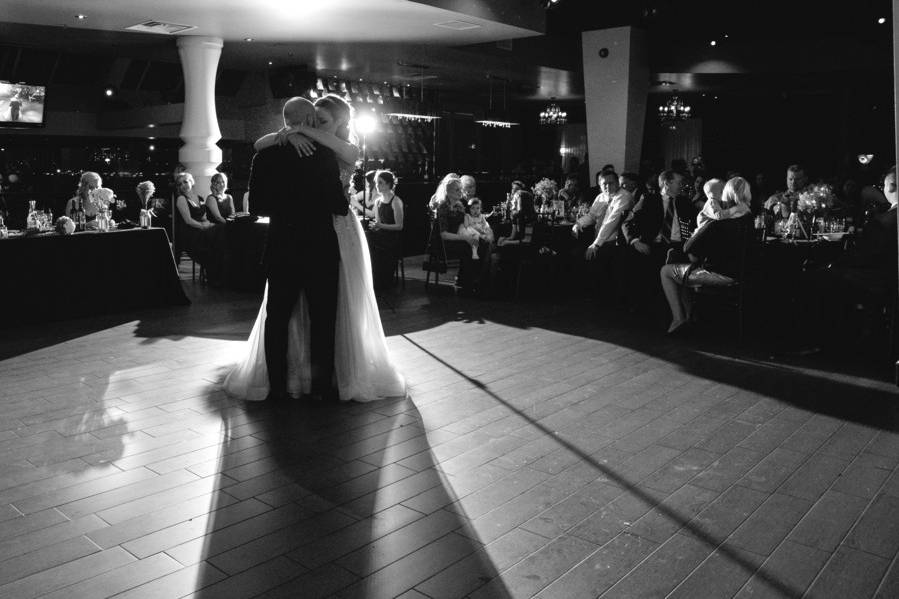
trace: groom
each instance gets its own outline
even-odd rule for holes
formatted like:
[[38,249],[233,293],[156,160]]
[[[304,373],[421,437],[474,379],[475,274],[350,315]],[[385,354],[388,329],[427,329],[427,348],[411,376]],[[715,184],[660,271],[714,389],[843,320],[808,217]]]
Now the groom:
[[[301,290],[309,301],[312,395],[327,399],[337,399],[333,384],[339,253],[338,242],[333,226],[332,214],[347,214],[347,201],[341,186],[337,159],[330,149],[318,146],[311,156],[302,157],[297,149],[297,136],[291,135],[288,144],[269,147],[258,152],[253,159],[249,181],[250,194],[254,202],[269,206],[270,222],[263,260],[267,273],[268,286],[267,315],[265,323],[265,352],[270,388],[268,399],[282,400],[287,398],[287,360],[288,324]],[[302,124],[312,127],[316,125],[314,105],[304,98],[296,97],[287,100],[283,108],[285,126],[292,127]]]

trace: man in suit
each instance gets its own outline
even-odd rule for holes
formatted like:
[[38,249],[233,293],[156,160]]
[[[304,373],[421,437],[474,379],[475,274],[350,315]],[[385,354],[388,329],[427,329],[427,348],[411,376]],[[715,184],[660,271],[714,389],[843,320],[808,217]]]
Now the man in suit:
[[682,248],[688,223],[695,222],[695,212],[689,200],[680,194],[684,181],[683,175],[673,170],[665,170],[658,177],[660,194],[647,193],[639,200],[622,226],[622,231],[628,246],[627,250],[629,279],[628,287],[638,301],[651,301],[654,297],[662,298],[658,272],[665,261],[669,250]]
[[[288,323],[301,291],[305,292],[309,307],[312,395],[328,399],[336,399],[333,382],[339,255],[338,241],[333,226],[332,214],[347,214],[348,206],[340,181],[337,159],[331,150],[318,146],[310,156],[303,156],[298,152],[296,136],[290,136],[287,144],[264,148],[253,157],[248,187],[255,202],[258,198],[270,207],[270,223],[263,260],[266,267],[268,284],[267,316],[265,324],[265,351],[270,387],[269,399],[280,400],[286,398]],[[291,127],[303,124],[314,128],[316,122],[314,105],[302,97],[293,97],[284,104],[283,113],[285,125]]]

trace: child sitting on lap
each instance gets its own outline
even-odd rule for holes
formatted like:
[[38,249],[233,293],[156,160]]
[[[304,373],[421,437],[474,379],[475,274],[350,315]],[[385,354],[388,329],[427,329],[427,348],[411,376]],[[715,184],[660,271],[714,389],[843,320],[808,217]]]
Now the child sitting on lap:
[[459,226],[458,234],[465,238],[472,247],[472,259],[478,259],[478,248],[480,240],[484,240],[488,243],[492,243],[494,239],[493,231],[485,217],[481,212],[482,206],[481,202],[478,197],[473,197],[468,201],[469,211],[465,216],[463,224]]

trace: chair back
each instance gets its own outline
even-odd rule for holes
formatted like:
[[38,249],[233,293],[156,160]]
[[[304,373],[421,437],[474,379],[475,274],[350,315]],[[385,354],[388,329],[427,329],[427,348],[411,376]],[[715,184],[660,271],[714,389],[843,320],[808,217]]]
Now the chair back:
[[447,254],[443,238],[440,234],[440,229],[438,221],[434,218],[429,218],[429,232],[425,259],[422,265],[423,270],[431,272],[441,273],[446,273],[448,268]]

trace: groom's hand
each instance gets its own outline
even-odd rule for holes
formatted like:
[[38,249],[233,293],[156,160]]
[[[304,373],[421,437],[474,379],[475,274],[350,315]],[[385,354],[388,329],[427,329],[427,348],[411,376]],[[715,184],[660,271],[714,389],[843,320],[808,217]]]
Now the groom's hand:
[[315,149],[314,143],[308,138],[298,133],[292,133],[287,136],[288,141],[297,151],[302,157],[310,156],[314,153]]

